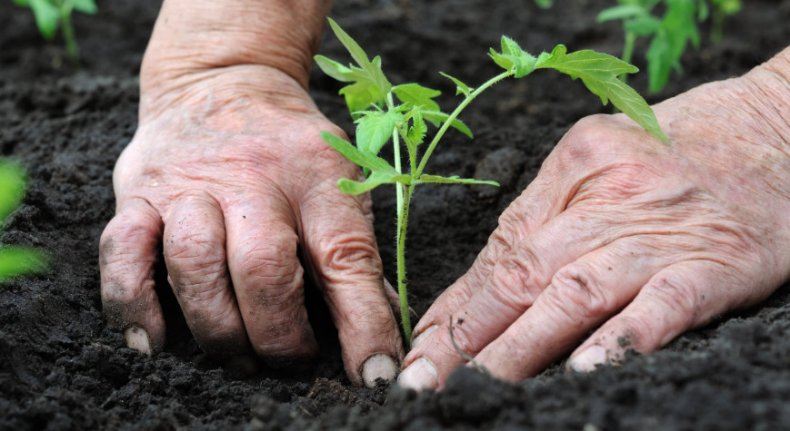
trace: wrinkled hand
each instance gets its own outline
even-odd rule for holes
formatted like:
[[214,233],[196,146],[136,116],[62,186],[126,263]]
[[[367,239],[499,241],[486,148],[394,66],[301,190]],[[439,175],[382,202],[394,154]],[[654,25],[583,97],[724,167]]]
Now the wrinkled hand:
[[153,274],[158,245],[162,243],[168,278],[195,339],[206,353],[237,356],[251,350],[271,362],[309,357],[318,348],[303,301],[304,269],[314,277],[327,301],[339,333],[346,369],[353,382],[371,384],[378,378],[393,379],[403,350],[389,295],[383,285],[382,268],[373,232],[369,197],[359,198],[339,193],[335,180],[361,174],[320,139],[319,131],[342,132],[321,115],[302,87],[286,74],[264,66],[235,66],[188,75],[155,96],[143,90],[139,130],[119,159],[113,176],[118,209],[100,239],[102,299],[109,322],[124,330],[130,346],[149,353],[160,350],[165,342],[165,324],[154,286]]
[[743,78],[705,85],[654,107],[658,117],[673,142],[670,147],[658,143],[621,114],[585,118],[570,130],[547,159],[535,180],[500,218],[499,225],[470,270],[439,297],[416,327],[413,350],[406,356],[399,384],[413,388],[440,388],[451,371],[471,358],[498,378],[513,380],[532,376],[575,347],[567,365],[582,372],[604,363],[617,363],[628,349],[644,353],[656,350],[686,330],[702,325],[724,312],[761,301],[790,277],[790,123],[788,108],[790,83],[778,73],[757,69]]

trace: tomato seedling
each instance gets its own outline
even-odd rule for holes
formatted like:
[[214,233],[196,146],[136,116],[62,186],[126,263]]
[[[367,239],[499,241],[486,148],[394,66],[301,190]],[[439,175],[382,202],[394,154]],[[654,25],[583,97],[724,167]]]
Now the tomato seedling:
[[[46,260],[43,254],[32,248],[16,246],[0,246],[0,282],[24,274],[42,271],[46,266]],[[13,210],[17,208],[24,196],[25,182],[24,172],[20,166],[10,161],[0,159],[0,229],[1,231],[7,218]]]
[[[725,17],[738,12],[741,6],[740,0],[711,0],[710,6],[707,0],[618,0],[618,5],[605,9],[598,14],[597,21],[602,22],[617,20],[622,21],[624,32],[624,43],[622,59],[630,63],[638,37],[650,37],[649,47],[645,55],[648,67],[649,91],[653,93],[660,91],[666,85],[673,70],[682,72],[681,59],[688,45],[698,48],[700,44],[700,33],[699,24],[709,18],[711,5],[713,9],[713,26],[711,37],[714,41],[720,39]],[[653,11],[659,5],[664,12],[663,17],[654,16]]]
[[67,55],[72,63],[77,64],[79,57],[79,48],[77,43],[71,18],[72,13],[74,10],[87,14],[94,14],[98,11],[95,0],[13,0],[16,5],[29,8],[34,15],[37,27],[40,33],[45,39],[49,40],[53,39],[58,28],[60,28],[66,47]]
[[[355,195],[367,192],[383,184],[394,184],[396,192],[397,228],[396,242],[397,282],[402,326],[405,338],[411,340],[411,327],[408,302],[405,254],[409,209],[415,187],[422,184],[483,184],[497,186],[497,182],[429,174],[425,172],[429,160],[446,133],[451,127],[472,138],[472,131],[458,117],[474,99],[497,83],[507,78],[523,78],[540,69],[552,69],[579,80],[606,105],[608,101],[665,144],[669,140],[662,131],[651,108],[638,93],[617,77],[639,71],[636,67],[613,56],[590,50],[568,52],[564,45],[556,45],[552,51],[535,56],[521,49],[517,42],[505,36],[501,37],[500,50],[490,49],[489,56],[503,71],[475,88],[448,74],[440,73],[456,86],[456,95],[463,96],[460,102],[450,114],[442,111],[435,100],[442,92],[413,82],[393,85],[383,72],[381,57],[371,57],[334,20],[328,19],[333,32],[350,54],[355,63],[347,66],[319,54],[314,60],[325,74],[347,84],[340,91],[356,124],[356,146],[341,137],[325,132],[320,135],[332,148],[363,169],[364,181],[342,178],[337,183],[342,192]],[[378,156],[379,152],[391,140],[393,145],[393,164]],[[404,148],[409,170],[404,171],[400,157]],[[429,124],[437,129],[430,141],[426,140]]]

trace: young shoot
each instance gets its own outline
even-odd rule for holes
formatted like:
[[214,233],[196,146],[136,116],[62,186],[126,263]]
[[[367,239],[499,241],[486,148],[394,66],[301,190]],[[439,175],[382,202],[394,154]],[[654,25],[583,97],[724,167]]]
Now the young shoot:
[[[440,73],[456,86],[456,95],[462,96],[460,102],[450,113],[443,112],[435,100],[442,92],[413,82],[393,85],[384,73],[380,56],[370,57],[334,20],[328,19],[333,31],[355,62],[347,66],[321,55],[314,58],[323,73],[346,84],[340,91],[356,123],[356,145],[328,132],[321,133],[322,138],[333,148],[349,160],[362,168],[365,175],[364,182],[343,178],[337,182],[341,191],[355,195],[367,192],[383,184],[394,184],[397,204],[397,227],[396,244],[397,280],[402,328],[407,341],[412,337],[407,291],[407,276],[405,254],[410,203],[416,187],[423,184],[483,184],[497,186],[497,182],[425,173],[428,163],[445,134],[452,128],[472,138],[472,131],[459,118],[464,109],[476,98],[497,83],[508,78],[523,78],[538,70],[551,69],[578,79],[605,104],[610,102],[660,141],[669,143],[661,129],[651,108],[637,92],[620,80],[617,76],[638,72],[637,68],[613,56],[590,50],[570,52],[562,45],[536,56],[522,50],[514,40],[503,36],[499,52],[492,48],[488,55],[503,71],[477,86],[473,87],[446,73]],[[391,141],[393,148],[393,163],[379,157],[379,151]],[[429,124],[436,129],[430,139],[428,134]],[[405,151],[405,168],[401,156]]]
[[29,8],[34,15],[37,27],[40,33],[45,39],[49,40],[53,39],[58,28],[60,28],[65,44],[68,57],[73,64],[77,64],[79,57],[79,48],[77,43],[71,18],[72,13],[74,10],[87,14],[95,14],[97,11],[95,0],[13,0],[16,5]]
[[[0,283],[16,276],[43,270],[46,265],[46,259],[39,251],[25,247],[0,245]],[[0,232],[9,214],[21,203],[24,194],[25,184],[24,172],[20,166],[12,162],[0,159]]]

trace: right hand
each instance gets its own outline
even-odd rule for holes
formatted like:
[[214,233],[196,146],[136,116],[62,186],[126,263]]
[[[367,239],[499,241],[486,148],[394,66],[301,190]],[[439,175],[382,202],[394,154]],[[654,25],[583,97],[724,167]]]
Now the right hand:
[[392,293],[384,287],[381,264],[372,227],[371,203],[368,196],[354,197],[340,193],[335,183],[339,177],[357,177],[361,173],[320,139],[319,132],[343,133],[319,112],[300,83],[279,69],[263,66],[243,65],[192,72],[166,84],[167,91],[143,87],[138,131],[117,162],[114,174],[116,214],[102,234],[100,250],[102,300],[109,322],[125,332],[129,346],[151,354],[165,345],[165,323],[152,280],[158,245],[162,242],[168,278],[194,337],[204,352],[235,356],[251,350],[271,362],[309,357],[318,350],[303,301],[303,276],[306,268],[321,288],[339,332],[346,371],[353,382],[373,385],[376,378],[393,379],[403,354],[400,335],[391,306]]

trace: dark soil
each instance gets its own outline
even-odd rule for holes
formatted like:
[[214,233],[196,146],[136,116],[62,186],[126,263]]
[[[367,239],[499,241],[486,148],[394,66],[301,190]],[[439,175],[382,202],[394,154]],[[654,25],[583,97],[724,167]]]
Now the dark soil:
[[[787,285],[758,308],[725,318],[706,328],[685,335],[654,356],[630,356],[621,367],[606,367],[588,375],[564,374],[559,363],[536,378],[511,386],[467,370],[455,374],[442,394],[417,394],[383,387],[370,390],[352,387],[343,374],[337,343],[329,332],[315,366],[301,373],[286,375],[270,370],[242,378],[204,357],[176,317],[170,319],[167,352],[149,358],[125,348],[121,335],[108,329],[101,313],[97,256],[99,234],[114,212],[111,176],[114,160],[135,132],[138,95],[137,70],[159,6],[156,0],[117,0],[101,2],[98,17],[77,16],[76,26],[84,54],[84,68],[75,72],[65,65],[63,49],[40,40],[29,13],[0,0],[0,154],[17,158],[29,169],[30,189],[23,206],[12,216],[0,242],[31,245],[47,250],[53,257],[51,272],[0,286],[0,429],[180,429],[338,429],[522,428],[591,430],[606,429],[788,429],[790,424],[790,289]],[[478,133],[473,144],[455,136],[432,162],[435,172],[500,179],[505,186],[499,191],[460,187],[422,188],[415,198],[410,248],[413,303],[420,314],[440,292],[466,270],[495,226],[498,215],[531,180],[556,141],[579,118],[605,109],[579,85],[546,74],[500,85],[478,101],[466,119]],[[417,80],[452,92],[435,71],[446,70],[469,82],[478,83],[496,71],[484,53],[505,32],[535,52],[562,41],[572,49],[588,47],[618,53],[621,34],[617,25],[595,26],[594,15],[608,1],[563,1],[551,11],[540,11],[528,0],[491,1],[479,0],[337,0],[333,15],[370,50],[381,53],[393,81]],[[790,41],[790,1],[749,0],[745,11],[729,22],[724,43],[690,52],[684,62],[686,73],[653,102],[707,81],[738,75],[779,51]],[[375,195],[378,233],[385,266],[393,268],[393,196],[384,189]],[[315,73],[313,94],[326,114],[351,131],[335,83]],[[340,46],[327,38],[323,51],[339,57]],[[639,88],[645,88],[644,76],[631,81]]]

